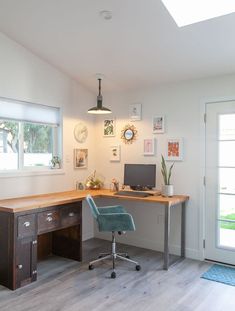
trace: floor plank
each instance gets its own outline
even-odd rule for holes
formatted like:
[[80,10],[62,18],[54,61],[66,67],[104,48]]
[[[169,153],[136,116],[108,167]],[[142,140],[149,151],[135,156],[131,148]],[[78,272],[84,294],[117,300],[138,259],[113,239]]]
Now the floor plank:
[[105,310],[114,311],[126,310],[131,311],[152,311],[156,310],[161,311],[222,311],[235,309],[235,287],[201,279],[200,276],[210,267],[209,263],[186,259],[174,265],[167,271],[162,270],[163,261],[162,254],[154,251],[125,245],[119,245],[121,251],[128,251],[131,257],[139,262],[142,268],[140,272],[135,271],[135,266],[125,262],[117,262],[117,279],[110,279],[111,262],[100,263],[92,272],[88,270],[88,261],[94,259],[99,252],[109,251],[110,243],[99,239],[92,239],[84,243],[84,259],[82,263],[59,257],[52,257],[47,260],[38,263],[38,281],[15,291],[11,291],[0,285],[0,311],[7,311],[78,311],[101,311]]

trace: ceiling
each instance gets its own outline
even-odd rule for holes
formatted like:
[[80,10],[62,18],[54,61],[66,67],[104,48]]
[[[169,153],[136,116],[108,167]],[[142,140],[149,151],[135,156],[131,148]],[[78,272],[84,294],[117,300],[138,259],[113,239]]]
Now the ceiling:
[[[106,75],[101,88],[106,91],[117,91],[151,86],[163,83],[234,73],[235,69],[235,13],[188,26],[179,29],[160,0],[4,0],[0,0],[0,31],[19,43],[37,55],[71,76],[91,90],[96,91],[98,87],[95,74],[100,73]],[[112,20],[103,20],[98,13],[102,10],[111,10],[113,15]]]

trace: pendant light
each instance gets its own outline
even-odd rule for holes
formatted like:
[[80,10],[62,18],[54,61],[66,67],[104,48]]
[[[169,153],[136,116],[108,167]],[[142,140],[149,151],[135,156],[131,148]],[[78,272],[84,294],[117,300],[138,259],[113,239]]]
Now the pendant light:
[[103,79],[99,78],[98,77],[99,85],[99,93],[97,97],[97,106],[93,107],[88,110],[88,113],[93,114],[107,114],[112,113],[110,109],[107,108],[102,106],[102,102],[103,98],[101,94],[101,80]]

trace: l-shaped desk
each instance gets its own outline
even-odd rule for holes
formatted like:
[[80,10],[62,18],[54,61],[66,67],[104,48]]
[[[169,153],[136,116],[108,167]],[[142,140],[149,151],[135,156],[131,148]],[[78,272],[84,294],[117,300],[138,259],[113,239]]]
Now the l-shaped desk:
[[119,200],[127,200],[159,204],[164,206],[164,263],[163,268],[168,271],[169,265],[169,244],[171,209],[177,206],[181,206],[181,258],[185,258],[185,207],[189,197],[182,195],[178,195],[171,197],[154,196],[144,197],[140,197],[116,195],[109,190],[103,189],[99,190],[71,191],[0,200],[0,284],[14,290],[31,282],[36,281],[37,277],[37,260],[45,257],[51,253],[68,258],[80,261],[82,260],[82,200],[89,194],[96,198],[116,198],[119,205]]

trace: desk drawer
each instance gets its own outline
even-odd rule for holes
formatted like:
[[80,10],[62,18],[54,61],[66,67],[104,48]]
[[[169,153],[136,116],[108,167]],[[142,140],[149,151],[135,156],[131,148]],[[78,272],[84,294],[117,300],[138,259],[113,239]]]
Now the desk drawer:
[[81,222],[81,204],[72,204],[69,206],[67,206],[60,209],[61,227],[65,227],[78,224]]
[[50,211],[42,212],[38,213],[38,231],[39,235],[41,233],[50,231],[55,229],[59,227],[59,211],[57,210],[52,210]]
[[36,231],[36,218],[35,214],[31,214],[27,215],[19,216],[17,222],[17,234],[18,238],[23,238],[32,236],[36,234],[35,229]]

